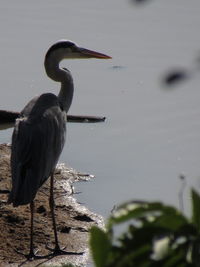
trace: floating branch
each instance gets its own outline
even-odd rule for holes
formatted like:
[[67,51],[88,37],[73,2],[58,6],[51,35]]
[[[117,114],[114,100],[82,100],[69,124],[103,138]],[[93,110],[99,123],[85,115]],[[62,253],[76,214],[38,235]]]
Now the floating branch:
[[[105,117],[97,116],[78,115],[69,115],[67,116],[67,120],[68,122],[85,123],[90,123],[101,122],[105,121],[106,118]],[[5,110],[0,110],[0,123],[10,123],[15,122],[15,120],[19,117],[20,113],[18,112],[9,111]]]

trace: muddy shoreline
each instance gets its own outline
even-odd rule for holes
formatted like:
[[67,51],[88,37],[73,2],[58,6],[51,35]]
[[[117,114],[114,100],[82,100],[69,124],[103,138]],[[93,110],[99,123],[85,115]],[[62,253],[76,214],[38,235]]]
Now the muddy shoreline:
[[[55,178],[55,197],[56,207],[55,209],[59,239],[61,247],[66,247],[66,251],[71,252],[83,252],[83,255],[70,255],[51,257],[43,259],[26,262],[24,256],[16,252],[16,250],[23,253],[29,253],[30,214],[29,205],[21,206],[14,208],[6,203],[11,184],[10,165],[10,146],[6,144],[0,144],[0,266],[18,266],[21,264],[24,266],[45,266],[49,265],[60,266],[64,263],[71,263],[79,266],[83,266],[87,263],[89,256],[88,240],[89,230],[92,225],[96,225],[103,226],[103,218],[91,212],[85,207],[77,203],[74,193],[73,183],[79,181],[87,181],[93,177],[89,175],[79,173],[72,169],[67,168],[62,164],[57,167]],[[38,250],[38,255],[47,255],[50,253],[46,246],[54,247],[54,238],[50,213],[48,202],[49,190],[49,179],[41,188],[38,193],[35,200],[34,234],[34,245]]]

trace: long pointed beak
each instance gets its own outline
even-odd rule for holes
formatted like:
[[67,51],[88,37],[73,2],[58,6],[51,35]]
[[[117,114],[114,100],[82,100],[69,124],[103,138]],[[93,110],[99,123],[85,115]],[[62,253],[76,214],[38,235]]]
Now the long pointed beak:
[[109,56],[102,53],[101,53],[94,51],[83,48],[78,47],[80,48],[78,49],[81,55],[85,58],[93,58],[106,59],[110,59],[113,58]]

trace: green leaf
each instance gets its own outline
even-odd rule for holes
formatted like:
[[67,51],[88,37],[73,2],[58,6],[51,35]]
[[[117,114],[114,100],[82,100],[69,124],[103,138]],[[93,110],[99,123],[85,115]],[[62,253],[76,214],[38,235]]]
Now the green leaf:
[[171,214],[167,212],[165,212],[164,214],[155,219],[154,225],[157,226],[159,226],[167,229],[171,231],[176,231],[181,227],[182,227],[189,224],[186,218],[182,215],[178,213],[173,213]]
[[[108,228],[110,228],[114,225],[112,224],[117,224],[125,222],[132,219],[138,219],[142,217],[144,217],[152,210],[152,206],[150,209],[149,207],[149,203],[141,201],[131,201],[120,206],[114,211],[108,222]],[[154,204],[153,210],[155,210],[155,205],[158,210],[160,207],[160,203],[153,203],[152,205]]]
[[198,231],[200,231],[200,197],[198,193],[197,193],[193,188],[191,192],[192,194],[192,220],[193,224],[197,227]]
[[[186,217],[185,217],[175,208],[174,207],[165,205],[159,202],[149,202],[137,201],[133,201],[124,204],[118,207],[117,209],[110,218],[108,222],[108,229],[113,227],[113,225],[118,224],[125,222],[129,220],[137,220],[139,221],[143,224],[145,220],[153,222],[154,221],[158,218],[162,216],[167,217],[171,220],[173,218],[177,218],[177,223],[175,219],[172,222],[170,227],[175,228],[184,224],[188,223],[188,221]],[[163,221],[163,224],[169,224],[166,220],[165,223]]]
[[121,255],[117,259],[116,258],[114,263],[113,261],[111,266],[120,267],[127,267],[138,266],[138,263],[140,264],[139,266],[150,266],[147,261],[148,257],[147,254],[148,256],[151,252],[151,246],[147,244],[145,244],[145,245],[135,250],[134,249],[127,251],[123,250],[122,252],[121,250]]
[[185,259],[185,252],[186,251],[182,250],[178,252],[176,251],[174,251],[174,253],[170,255],[170,257],[165,260],[162,264],[163,267],[171,267],[176,266],[185,267],[189,266]]
[[111,248],[111,244],[107,234],[101,229],[95,226],[93,226],[90,231],[90,245],[92,253],[92,256],[96,267],[105,267],[107,262],[108,262],[108,258],[109,252]]

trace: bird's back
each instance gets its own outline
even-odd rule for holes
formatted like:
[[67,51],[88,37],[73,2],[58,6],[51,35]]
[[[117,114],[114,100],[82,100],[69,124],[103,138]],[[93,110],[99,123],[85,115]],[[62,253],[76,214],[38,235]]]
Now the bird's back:
[[12,189],[8,201],[15,206],[27,204],[31,202],[34,199],[38,189],[51,174],[54,170],[65,142],[66,124],[66,113],[60,108],[57,96],[49,93],[47,94],[42,94],[41,96],[30,101],[21,113],[22,117],[17,120],[15,126],[12,138],[11,163],[12,181]]

